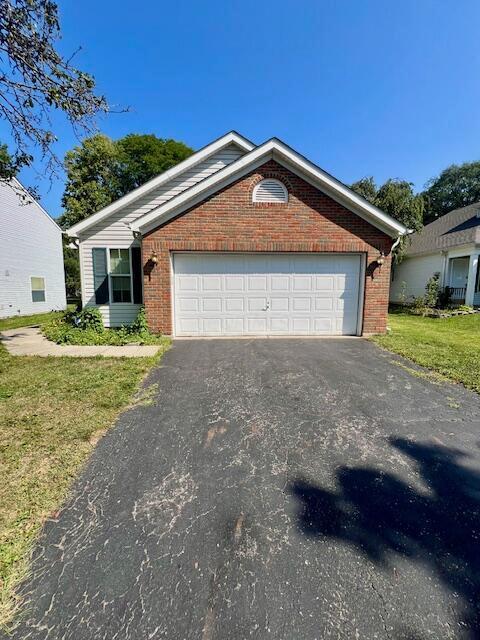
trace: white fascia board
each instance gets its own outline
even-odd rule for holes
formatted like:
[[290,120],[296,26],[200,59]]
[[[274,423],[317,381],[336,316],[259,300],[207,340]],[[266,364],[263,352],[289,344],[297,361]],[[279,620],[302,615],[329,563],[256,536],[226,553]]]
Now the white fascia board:
[[382,225],[392,237],[408,234],[409,230],[402,224],[367,201],[348,187],[279,140],[275,138],[276,148],[279,152],[278,159],[274,153],[274,160],[281,160],[282,156],[290,161],[298,174],[299,169],[303,171],[305,177],[319,181],[313,185],[323,190],[334,199],[363,217],[367,216],[367,220],[377,226]]
[[272,154],[267,142],[211,176],[200,182],[148,213],[142,216],[130,224],[131,231],[145,233],[176,216],[186,209],[194,206],[233,181],[240,178],[252,170],[264,164],[267,160],[272,158]]
[[204,147],[182,162],[145,183],[91,216],[67,229],[66,232],[70,237],[76,238],[81,233],[109,216],[123,207],[133,202],[139,198],[145,195],[179,175],[191,167],[227,146],[233,143],[248,153],[256,146],[239,134],[232,131]]
[[[401,235],[406,235],[411,232],[395,220],[372,205],[369,205],[378,211],[383,216],[390,218],[396,226],[392,229],[392,225],[385,224],[382,218],[375,213],[366,210],[365,204],[370,204],[362,198],[360,206],[354,199],[346,197],[345,193],[339,190],[327,182],[325,182],[295,166],[290,162],[277,154],[273,154],[273,159],[280,164],[289,170],[295,173],[304,180],[324,193],[337,202],[391,237],[395,238]],[[344,185],[342,185],[348,194],[351,190]]]
[[213,193],[272,158],[284,164],[288,163],[288,168],[303,177],[315,186],[392,237],[408,234],[408,229],[403,225],[369,203],[347,187],[277,139],[271,139],[254,149],[238,160],[133,222],[129,227],[136,232],[145,233],[160,225],[201,201]]

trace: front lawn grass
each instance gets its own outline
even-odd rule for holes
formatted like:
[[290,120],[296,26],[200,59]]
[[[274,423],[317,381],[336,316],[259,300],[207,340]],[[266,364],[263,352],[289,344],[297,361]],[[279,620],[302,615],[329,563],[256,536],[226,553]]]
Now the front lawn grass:
[[14,590],[28,572],[29,555],[34,541],[45,519],[60,508],[75,477],[99,438],[131,400],[143,377],[160,357],[128,359],[13,357],[0,345],[0,625],[5,628],[19,603]]
[[0,319],[0,331],[35,325],[40,325],[44,323],[63,316],[64,312],[62,311],[55,311],[51,312],[26,316],[13,316],[9,318]]
[[445,319],[438,319],[411,315],[406,313],[391,313],[388,322],[391,332],[386,335],[376,336],[373,339],[376,343],[389,350],[399,354],[431,370],[435,371],[480,393],[480,314],[453,317]]

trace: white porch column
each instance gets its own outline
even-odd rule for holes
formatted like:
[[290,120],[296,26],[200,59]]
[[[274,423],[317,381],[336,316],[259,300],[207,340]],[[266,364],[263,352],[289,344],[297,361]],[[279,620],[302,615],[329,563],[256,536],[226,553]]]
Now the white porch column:
[[474,301],[475,287],[475,281],[477,272],[477,268],[479,259],[479,252],[470,254],[467,284],[465,298],[465,304],[472,306]]

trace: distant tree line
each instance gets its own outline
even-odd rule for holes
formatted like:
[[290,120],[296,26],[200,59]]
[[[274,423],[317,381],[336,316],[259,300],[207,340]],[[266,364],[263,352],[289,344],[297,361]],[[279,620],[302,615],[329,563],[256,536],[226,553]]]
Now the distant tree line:
[[417,229],[454,209],[460,208],[480,201],[480,160],[459,165],[453,164],[442,171],[440,175],[428,181],[423,192],[415,194],[412,183],[398,179],[389,179],[379,188],[372,177],[366,177],[352,184],[351,188],[384,211],[396,218],[411,228]]

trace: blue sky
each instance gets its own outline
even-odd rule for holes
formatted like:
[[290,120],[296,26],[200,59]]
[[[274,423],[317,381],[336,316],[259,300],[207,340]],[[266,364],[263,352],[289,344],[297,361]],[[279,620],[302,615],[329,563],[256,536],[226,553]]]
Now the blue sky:
[[[314,0],[269,0],[160,2],[149,0],[136,4],[120,0],[83,0],[79,2],[59,0],[63,39],[60,48],[69,54],[82,45],[76,64],[93,74],[111,104],[132,108],[130,113],[112,115],[100,122],[101,130],[115,139],[133,131],[180,139],[196,149],[233,128],[258,144],[273,135],[280,138],[346,183],[371,174],[379,183],[391,176],[409,180],[420,190],[426,181],[451,163],[480,159],[480,47],[478,43],[479,0]],[[62,182],[40,182],[27,171],[20,176],[25,183],[38,183],[43,204],[55,218],[61,211]],[[62,155],[78,141],[62,121],[57,152]],[[0,123],[0,139],[7,140],[4,123]]]

